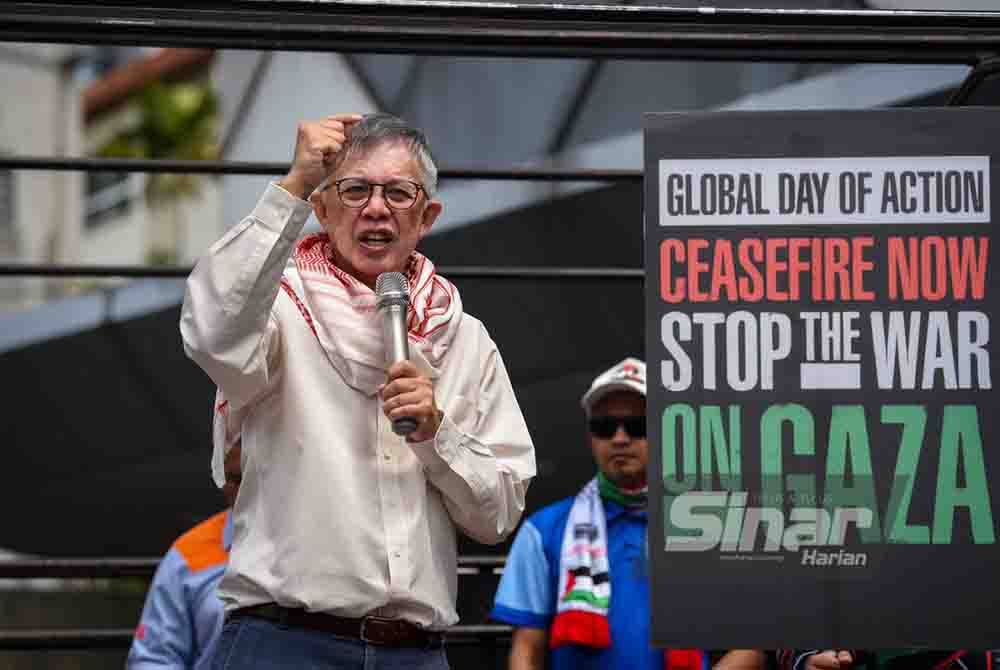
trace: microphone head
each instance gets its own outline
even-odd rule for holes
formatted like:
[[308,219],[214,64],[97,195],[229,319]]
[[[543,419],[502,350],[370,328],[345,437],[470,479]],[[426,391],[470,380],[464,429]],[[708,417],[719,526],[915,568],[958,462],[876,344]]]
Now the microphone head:
[[381,310],[384,307],[391,305],[400,305],[406,307],[409,303],[409,286],[405,274],[398,272],[387,272],[381,274],[377,277],[375,289],[377,297],[377,309]]

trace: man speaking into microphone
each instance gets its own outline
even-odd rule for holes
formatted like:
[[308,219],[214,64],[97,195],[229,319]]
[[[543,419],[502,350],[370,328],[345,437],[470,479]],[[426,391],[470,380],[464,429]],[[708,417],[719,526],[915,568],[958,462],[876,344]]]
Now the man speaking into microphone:
[[[268,186],[253,212],[212,247],[189,276],[180,325],[185,349],[219,387],[215,419],[217,452],[241,434],[243,483],[233,509],[234,537],[229,563],[219,589],[228,614],[213,663],[219,668],[288,668],[319,664],[333,668],[447,668],[440,631],[456,622],[456,528],[480,542],[499,543],[517,526],[535,467],[533,446],[498,349],[481,322],[463,311],[458,291],[415,248],[443,210],[436,194],[437,171],[423,133],[390,116],[342,114],[299,124],[292,165],[284,178]],[[325,232],[297,239],[310,213],[314,212]]]

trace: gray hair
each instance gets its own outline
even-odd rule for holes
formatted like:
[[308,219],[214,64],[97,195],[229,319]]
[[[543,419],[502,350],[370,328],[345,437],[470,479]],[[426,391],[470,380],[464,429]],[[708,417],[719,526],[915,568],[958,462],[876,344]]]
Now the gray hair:
[[401,119],[392,115],[383,113],[364,115],[363,119],[350,127],[347,140],[335,164],[333,172],[320,185],[317,190],[325,190],[332,183],[333,175],[340,166],[351,157],[366,153],[381,144],[399,142],[404,144],[417,162],[427,197],[432,198],[435,194],[437,186],[437,168],[426,137],[422,131],[409,125]]

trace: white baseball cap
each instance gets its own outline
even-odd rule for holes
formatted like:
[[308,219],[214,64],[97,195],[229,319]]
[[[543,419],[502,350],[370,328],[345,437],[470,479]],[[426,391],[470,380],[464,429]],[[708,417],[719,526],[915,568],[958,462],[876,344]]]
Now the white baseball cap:
[[646,367],[644,362],[638,359],[629,357],[616,364],[595,378],[589,389],[581,398],[581,405],[589,418],[593,405],[609,393],[616,391],[631,391],[646,396]]

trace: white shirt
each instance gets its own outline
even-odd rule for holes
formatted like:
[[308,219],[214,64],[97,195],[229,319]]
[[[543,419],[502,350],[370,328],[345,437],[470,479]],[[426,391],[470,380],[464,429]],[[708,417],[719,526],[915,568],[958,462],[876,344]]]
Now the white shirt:
[[[411,445],[393,433],[377,396],[366,395],[348,386],[326,359],[320,344],[292,300],[278,288],[298,235],[311,211],[309,205],[272,183],[252,213],[211,248],[189,276],[180,325],[186,351],[209,375],[235,407],[253,404],[243,424],[243,479],[233,513],[235,534],[230,560],[219,590],[228,610],[267,602],[355,618],[370,613],[406,619],[434,630],[456,623],[456,526],[481,543],[499,543],[515,529],[524,508],[527,485],[536,472],[533,446],[499,352],[481,322],[466,313],[434,380],[435,401],[445,415],[435,438]],[[411,348],[411,359],[431,375],[425,360]]]

